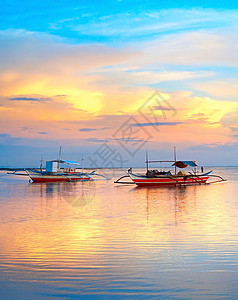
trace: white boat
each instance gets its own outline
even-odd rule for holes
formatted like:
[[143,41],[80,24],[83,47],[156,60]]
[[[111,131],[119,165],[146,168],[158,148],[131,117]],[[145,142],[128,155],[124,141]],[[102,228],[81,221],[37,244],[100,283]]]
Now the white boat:
[[[94,176],[102,177],[105,179],[110,179],[105,176],[101,174],[97,174],[95,170],[87,172],[83,171],[79,171],[75,168],[69,167],[71,165],[82,165],[79,163],[74,161],[64,160],[54,160],[50,161],[46,161],[46,167],[44,170],[41,165],[40,169],[22,169],[27,173],[18,173],[19,170],[7,174],[29,176],[33,182],[50,182],[73,181],[89,181],[94,180]],[[66,168],[61,168],[59,164],[66,164],[69,166]]]
[[74,161],[64,160],[54,160],[50,161],[46,161],[46,167],[45,172],[42,168],[39,170],[26,170],[27,173],[33,182],[48,182],[69,181],[73,181],[77,180],[82,181],[88,180],[86,181],[92,180],[91,176],[95,174],[94,172],[84,173],[86,172],[80,172],[75,169],[76,168],[69,167],[62,169],[60,168],[60,164],[75,165],[80,165],[80,163]]

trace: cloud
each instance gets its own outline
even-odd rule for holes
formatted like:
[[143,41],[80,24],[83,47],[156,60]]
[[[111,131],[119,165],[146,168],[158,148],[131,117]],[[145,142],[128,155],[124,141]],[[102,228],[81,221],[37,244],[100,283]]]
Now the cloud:
[[102,128],[98,127],[100,128],[82,128],[78,129],[78,131],[83,132],[89,132],[97,130],[106,130],[111,128],[109,127],[100,127]]
[[230,152],[237,151],[238,147],[238,143],[236,142],[232,143],[209,143],[199,144],[195,146],[192,146],[186,149],[193,150],[198,151],[196,150],[203,151],[207,151],[211,152],[211,150],[214,154],[214,150],[219,151]]
[[131,126],[140,127],[155,126],[175,126],[180,124],[184,124],[184,122],[153,122],[149,123],[141,123],[131,124]]
[[35,97],[19,96],[15,96],[17,97],[12,97],[7,100],[14,101],[22,101],[37,102],[44,102],[52,100],[48,97]]
[[84,139],[85,141],[95,143],[106,143],[108,142],[116,144],[119,142],[120,144],[123,143],[127,144],[128,143],[145,143],[145,141],[144,139],[128,137],[124,137],[126,138],[108,138],[104,139],[94,138],[88,138]]
[[[211,27],[236,23],[238,15],[237,10],[220,10],[210,9],[194,8],[192,9],[169,9],[141,11],[136,11],[100,16],[97,18],[90,18],[82,23],[76,19],[72,23],[72,19],[64,20],[64,25],[64,26],[69,28],[73,31],[77,31],[80,35],[111,37],[139,37],[142,39],[146,36],[151,36],[166,33],[173,31],[178,31],[201,28],[203,26],[209,28]],[[61,27],[63,24],[61,21]]]
[[[231,131],[226,126],[229,117],[220,124],[223,114],[229,113],[235,108],[228,102],[217,101],[203,97],[193,97],[187,92],[164,93],[177,112],[176,117],[168,112],[172,109],[163,105],[153,104],[151,115],[144,117],[137,111],[149,98],[158,87],[160,91],[166,91],[166,82],[173,81],[173,90],[182,90],[187,81],[192,85],[204,76],[216,79],[217,73],[224,70],[218,66],[224,66],[234,63],[234,72],[236,72],[235,65],[238,65],[237,52],[236,33],[226,35],[225,31],[195,29],[189,30],[171,33],[165,32],[161,35],[151,36],[139,43],[133,42],[111,46],[90,44],[67,44],[53,39],[36,36],[22,32],[21,36],[5,36],[5,40],[10,43],[2,43],[0,59],[0,84],[3,88],[1,98],[7,102],[8,111],[1,111],[1,120],[8,129],[6,133],[22,137],[48,140],[52,139],[66,140],[78,138],[83,144],[113,142],[111,138],[116,130],[127,121],[130,116],[134,116],[139,123],[129,125],[139,127],[157,126],[158,131],[153,133],[153,139],[157,141],[162,140],[167,142],[171,139],[181,143],[194,144],[200,141],[213,143],[217,141],[228,142],[231,137]],[[167,118],[153,117],[159,111],[172,115]],[[143,138],[139,133],[137,139],[129,138],[128,142],[139,142]],[[156,14],[148,17],[156,19],[160,17]],[[79,139],[84,134],[87,139]],[[72,131],[62,130],[63,127]],[[26,129],[19,130],[19,126]],[[39,103],[34,106],[30,103]],[[232,123],[232,128],[237,127]],[[120,141],[126,142],[121,137]]]
[[92,138],[85,138],[87,139],[83,139],[88,142],[97,143],[108,142],[108,139],[104,139]]
[[196,83],[193,84],[193,87],[201,91],[205,92],[209,95],[213,97],[216,97],[216,99],[227,99],[225,100],[232,99],[237,100],[238,91],[237,82],[238,81],[237,74],[234,69],[231,69],[229,73],[230,74],[227,74],[228,78],[226,79],[221,80],[220,78],[216,80],[208,80],[208,78],[205,82],[203,81]]
[[[100,75],[100,79],[96,82],[101,84],[106,83],[110,85],[114,83],[119,79],[122,85],[151,85],[165,82],[174,81],[190,80],[213,76],[216,73],[209,71],[187,71],[179,70],[181,71],[172,70],[168,70],[162,71],[158,69],[154,66],[150,66],[147,64],[142,65],[140,70],[134,71],[130,70],[133,63],[127,65],[127,71],[125,66],[123,71],[117,69],[116,65],[114,69],[104,70],[95,70],[94,74]],[[144,68],[148,70],[141,70]]]
[[26,131],[30,132],[34,129],[32,127],[22,126],[24,127],[19,127],[22,131]]
[[109,126],[104,127],[100,128],[100,130],[107,130],[112,128]]
[[24,132],[31,133],[35,134],[34,133],[40,134],[44,135],[49,133],[45,131],[37,131],[33,129],[35,128],[24,126],[22,127],[20,127],[18,128]]
[[199,73],[199,71],[203,72],[202,67],[207,66],[229,66],[231,67],[238,66],[238,58],[234,56],[238,49],[238,43],[233,43],[237,38],[236,28],[234,26],[229,33],[219,30],[203,30],[189,31],[181,33],[174,33],[169,35],[165,35],[158,39],[156,39],[142,43],[140,47],[141,56],[140,61],[140,66],[144,66],[153,65],[154,67],[158,65],[166,66],[196,66],[196,72]]
[[[230,127],[231,131],[234,132],[238,132],[238,127]],[[238,124],[237,123],[237,125],[238,125]]]
[[81,132],[87,132],[94,131],[97,129],[93,128],[82,128],[80,129],[77,130]]
[[35,98],[21,97],[16,97],[12,98],[9,98],[9,100],[14,101],[38,101],[41,99]]
[[175,111],[175,109],[171,107],[158,106],[154,106],[153,105],[152,110],[167,111]]
[[234,125],[238,125],[238,108],[236,108],[236,110],[228,112],[229,113],[224,114],[221,120],[221,123],[226,126],[233,126],[234,128]]
[[4,133],[0,133],[0,139],[6,139],[11,138],[11,135]]
[[127,137],[125,138],[116,138],[115,140],[119,141],[123,143],[129,143],[127,142],[132,143],[144,143],[149,141],[145,141],[144,139],[137,138]]
[[0,145],[19,145],[24,144],[24,140],[23,138],[15,137],[10,134],[4,133],[0,133]]
[[[231,28],[232,33],[227,34],[222,31],[194,29],[179,33],[164,33],[160,38],[154,36],[142,41],[133,43],[125,43],[119,47],[115,47],[91,44],[76,44],[72,45],[61,42],[57,42],[49,37],[45,38],[43,33],[41,38],[25,31],[18,35],[11,31],[6,31],[0,38],[5,45],[10,41],[10,46],[2,46],[0,50],[0,61],[1,65],[0,78],[0,84],[4,86],[4,93],[8,95],[18,88],[24,91],[31,90],[31,95],[25,93],[9,98],[13,101],[26,102],[48,101],[47,95],[65,95],[63,100],[72,103],[75,108],[82,109],[98,113],[102,107],[107,107],[111,94],[121,90],[128,91],[132,89],[138,90],[138,86],[148,87],[167,82],[175,82],[173,85],[175,89],[189,82],[208,77],[214,79],[216,72],[205,67],[213,65],[238,65],[237,55],[238,45],[233,41],[237,39],[235,28]],[[158,13],[146,13],[145,18],[159,19],[162,15]],[[209,18],[209,13],[205,12],[203,19]],[[164,17],[164,23],[170,13],[166,12]],[[33,94],[43,94],[39,98]],[[201,13],[201,11],[196,12],[192,11],[195,15]],[[182,83],[176,84],[179,80]]]
[[[81,72],[96,67],[102,67],[109,64],[113,64],[122,60],[130,56],[130,51],[127,51],[96,43],[74,44],[67,43],[63,39],[59,42],[55,36],[37,32],[31,32],[24,30],[20,35],[18,30],[6,30],[4,31],[0,31],[0,41],[3,45],[0,49],[0,55],[1,69],[9,72],[8,65],[14,67],[13,70],[17,69],[21,71],[25,74],[33,73],[44,74],[59,75],[59,71],[66,75],[67,75],[69,71]],[[67,95],[69,94],[59,91],[58,95]]]

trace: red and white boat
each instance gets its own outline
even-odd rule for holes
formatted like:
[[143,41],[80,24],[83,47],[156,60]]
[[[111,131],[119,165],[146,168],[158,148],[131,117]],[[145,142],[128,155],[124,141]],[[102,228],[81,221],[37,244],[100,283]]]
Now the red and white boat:
[[88,181],[93,180],[91,176],[94,175],[94,172],[89,173],[81,172],[77,171],[76,168],[67,167],[67,168],[62,169],[60,168],[60,164],[75,165],[79,165],[80,163],[74,161],[64,160],[53,160],[51,161],[46,161],[46,167],[45,172],[42,168],[39,170],[26,170],[26,171],[30,178],[33,182],[49,182],[70,181]]
[[[206,184],[210,177],[215,178],[219,180],[208,182],[211,183],[222,181],[227,181],[220,176],[216,175],[211,175],[212,170],[206,173],[203,173],[203,167],[201,167],[201,174],[197,170],[197,165],[195,161],[176,161],[176,152],[174,155],[175,157],[173,161],[149,161],[147,153],[146,154],[146,163],[147,169],[145,173],[139,174],[133,173],[131,168],[127,171],[127,175],[121,177],[114,183],[123,183],[128,184],[133,183],[139,186],[155,186],[159,187],[170,186],[174,186],[197,185]],[[153,170],[149,170],[149,163],[173,163],[174,171],[168,170],[170,171],[158,171],[157,169]],[[193,170],[186,173],[182,170],[177,173],[177,168],[183,169],[189,166],[193,168]],[[133,182],[124,182],[119,180],[126,177],[130,177]]]
[[154,172],[153,176],[151,171],[151,173],[147,173],[144,175],[133,174],[132,172],[128,172],[129,177],[130,177],[135,184],[139,186],[176,186],[187,185],[202,184],[206,184],[206,183],[209,178],[209,174],[213,171],[207,172],[209,173],[199,175],[197,174],[189,174],[187,175],[181,171],[177,173],[179,174],[173,174],[170,172],[162,172],[156,171],[158,172]]
[[[59,156],[57,160],[46,161],[46,166],[44,170],[42,167],[42,158],[41,163],[40,169],[22,169],[26,173],[18,173],[19,170],[7,174],[29,176],[33,182],[51,182],[72,181],[89,181],[94,180],[92,176],[99,176],[105,179],[110,179],[103,175],[95,173],[97,171],[84,172],[83,165],[83,157],[81,163],[69,160],[61,160],[61,152],[62,148],[60,145]],[[78,171],[76,166],[80,165],[82,171]],[[62,168],[61,165],[62,164],[66,165],[66,167]],[[70,166],[74,166],[73,168]]]
[[26,171],[30,178],[33,182],[51,182],[70,181],[86,181],[93,180],[90,176],[90,175],[80,173],[72,172],[63,172],[51,173],[34,171],[30,170],[26,170]]

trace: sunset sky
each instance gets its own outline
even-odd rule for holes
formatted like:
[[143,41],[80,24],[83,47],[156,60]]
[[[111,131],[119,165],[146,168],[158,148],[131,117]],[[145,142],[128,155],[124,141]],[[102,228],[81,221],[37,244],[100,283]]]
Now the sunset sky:
[[192,159],[203,165],[238,165],[238,5],[233,1],[109,1],[17,1],[6,1],[2,0],[0,7],[0,166],[38,166],[42,155],[44,160],[57,158],[60,144],[63,159],[79,160],[84,156],[86,167],[144,166],[145,150],[148,150],[151,159],[173,159],[173,146],[177,147],[177,155],[179,159]]

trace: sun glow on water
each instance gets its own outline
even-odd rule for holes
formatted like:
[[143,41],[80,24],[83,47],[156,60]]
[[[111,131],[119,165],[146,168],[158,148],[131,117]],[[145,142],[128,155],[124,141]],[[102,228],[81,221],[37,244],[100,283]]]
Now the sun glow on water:
[[[224,169],[215,169],[221,175],[230,179],[227,183],[210,185],[170,188],[139,188],[129,185],[114,186],[113,180],[109,181],[62,183],[28,184],[24,177],[12,181],[1,175],[2,192],[1,197],[1,268],[5,299],[37,297],[47,294],[49,298],[66,294],[68,299],[81,295],[108,295],[118,297],[130,296],[148,298],[152,297],[185,298],[207,297],[207,295],[233,297],[238,295],[238,291],[232,281],[236,273],[237,249],[238,245],[236,230],[237,221],[235,216],[238,209],[235,199],[237,184],[236,168]],[[117,170],[115,176],[121,176],[123,171]],[[37,288],[40,281],[41,289]],[[11,285],[12,289],[5,289]]]

